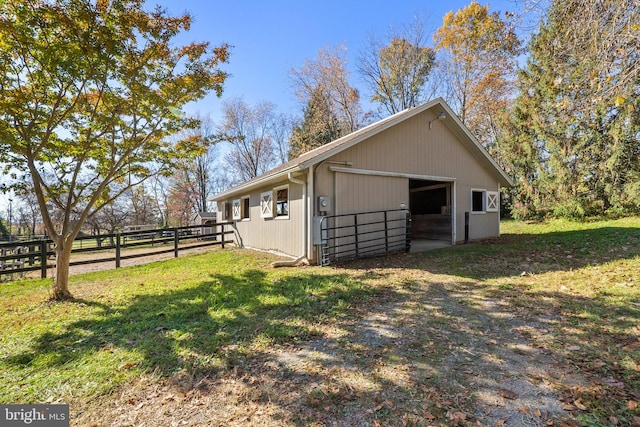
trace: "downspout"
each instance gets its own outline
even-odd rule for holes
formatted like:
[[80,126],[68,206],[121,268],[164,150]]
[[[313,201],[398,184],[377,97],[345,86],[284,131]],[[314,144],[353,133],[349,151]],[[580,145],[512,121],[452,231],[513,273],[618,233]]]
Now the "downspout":
[[314,180],[315,170],[313,165],[311,165],[308,170],[307,179],[307,209],[305,221],[307,225],[307,248],[306,250],[307,260],[311,260],[314,256],[313,249],[313,217],[315,214],[314,206],[315,200],[315,185]]
[[279,261],[271,263],[272,267],[294,266],[301,263],[309,264],[307,254],[307,243],[308,239],[307,232],[307,207],[308,203],[307,198],[307,184],[305,181],[294,178],[293,177],[291,172],[289,172],[287,177],[291,183],[302,185],[303,214],[302,229],[303,242],[302,247],[302,255],[291,261]]

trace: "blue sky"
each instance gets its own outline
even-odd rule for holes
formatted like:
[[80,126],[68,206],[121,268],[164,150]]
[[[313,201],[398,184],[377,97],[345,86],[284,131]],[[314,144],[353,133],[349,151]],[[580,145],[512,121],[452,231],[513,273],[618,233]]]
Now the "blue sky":
[[[225,42],[233,46],[230,63],[223,67],[232,76],[227,80],[222,100],[242,96],[246,102],[252,104],[262,101],[272,101],[282,113],[298,114],[303,110],[294,97],[288,74],[292,67],[300,67],[306,59],[314,58],[319,49],[344,44],[347,48],[351,74],[351,84],[361,89],[361,96],[364,102],[369,94],[364,91],[354,68],[356,55],[363,47],[369,34],[374,33],[382,36],[392,27],[398,27],[411,23],[417,16],[423,20],[428,38],[442,23],[442,17],[450,10],[456,11],[468,5],[471,0],[430,1],[404,0],[393,2],[380,0],[354,1],[349,0],[299,1],[276,0],[270,1],[241,0],[231,1],[199,0],[180,1],[174,0],[149,0],[147,4],[158,4],[167,8],[172,16],[187,11],[193,15],[194,22],[190,31],[180,36],[178,42],[208,41],[215,45]],[[219,119],[221,100],[212,95],[189,107],[188,113],[198,112],[211,115],[215,121]],[[503,17],[504,11],[517,12],[523,9],[524,0],[495,0],[488,3],[492,11],[500,11]]]

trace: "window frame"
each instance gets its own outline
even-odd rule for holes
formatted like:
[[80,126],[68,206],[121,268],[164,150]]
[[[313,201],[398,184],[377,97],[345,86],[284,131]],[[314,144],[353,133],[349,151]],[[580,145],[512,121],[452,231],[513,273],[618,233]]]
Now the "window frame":
[[[482,189],[472,188],[470,193],[471,197],[471,205],[470,210],[471,214],[484,214],[487,212],[486,209],[486,189]],[[474,194],[476,193],[480,193],[482,198],[482,206],[481,210],[475,210],[474,207]]]
[[219,222],[224,222],[229,221],[232,215],[232,211],[231,204],[229,201],[221,201],[223,202],[218,202],[219,204],[221,221]]
[[[290,211],[290,202],[289,189],[289,185],[282,186],[276,187],[273,189],[273,202],[274,210],[273,214],[275,219],[289,219]],[[278,200],[278,193],[283,190],[286,190],[286,214],[278,214],[278,206],[280,202]]]
[[241,197],[241,212],[240,216],[242,221],[249,221],[250,219],[250,196],[249,195]]

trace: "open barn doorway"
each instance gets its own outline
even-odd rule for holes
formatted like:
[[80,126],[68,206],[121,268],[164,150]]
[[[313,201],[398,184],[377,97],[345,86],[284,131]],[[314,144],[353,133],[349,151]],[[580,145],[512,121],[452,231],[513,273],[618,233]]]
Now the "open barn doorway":
[[409,180],[410,198],[410,207],[412,221],[411,230],[412,246],[428,248],[432,246],[439,247],[452,243],[452,182],[447,182],[424,180]]

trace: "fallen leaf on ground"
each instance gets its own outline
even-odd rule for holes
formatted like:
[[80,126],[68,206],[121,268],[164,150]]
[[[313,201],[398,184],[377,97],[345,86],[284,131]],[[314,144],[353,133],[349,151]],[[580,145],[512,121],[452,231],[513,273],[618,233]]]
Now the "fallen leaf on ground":
[[573,402],[573,403],[577,408],[583,411],[585,411],[587,409],[585,405],[582,403],[580,399],[578,399]]
[[506,399],[513,400],[519,399],[519,395],[512,391],[506,389],[500,388],[498,388],[497,391],[500,396]]
[[570,351],[576,351],[580,350],[581,347],[576,345],[571,346],[567,347],[567,350]]
[[637,409],[638,407],[638,402],[633,400],[629,400],[627,403],[627,408],[632,411]]
[[431,421],[432,420],[434,420],[436,418],[432,413],[428,412],[423,414],[423,417]]

